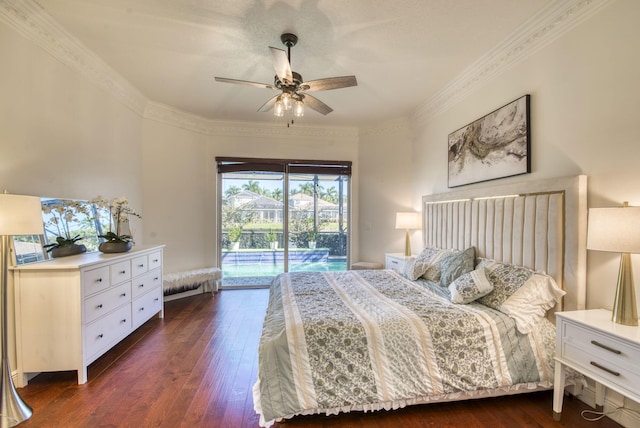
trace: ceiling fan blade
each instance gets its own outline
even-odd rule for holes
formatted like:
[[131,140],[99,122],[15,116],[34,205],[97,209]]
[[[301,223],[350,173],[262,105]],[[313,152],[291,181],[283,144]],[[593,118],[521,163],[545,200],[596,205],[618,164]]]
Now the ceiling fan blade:
[[258,110],[258,112],[266,112],[272,109],[274,106],[279,96],[280,95],[276,95],[264,103]]
[[333,109],[318,99],[310,95],[306,94],[305,93],[303,102],[305,106],[307,106],[316,111],[324,115],[326,115],[333,111]]
[[270,50],[276,74],[280,80],[280,81],[285,82],[288,84],[293,84],[293,77],[292,73],[291,68],[287,54],[284,50],[272,47],[270,47]]
[[227,78],[215,77],[215,81],[220,82],[227,83],[240,84],[258,87],[276,90],[280,90],[278,88],[273,85],[269,84],[254,82],[243,80],[231,79]]
[[302,83],[300,86],[301,91],[309,92],[329,90],[342,88],[354,86],[357,86],[357,81],[355,76],[343,76],[341,77],[337,77],[314,80]]

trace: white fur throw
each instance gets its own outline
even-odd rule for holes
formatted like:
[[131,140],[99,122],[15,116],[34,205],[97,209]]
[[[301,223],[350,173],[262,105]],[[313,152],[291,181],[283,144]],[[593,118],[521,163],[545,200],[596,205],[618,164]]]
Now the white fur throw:
[[180,272],[165,274],[163,280],[163,288],[165,296],[196,289],[203,286],[203,292],[209,291],[213,292],[217,292],[219,283],[222,277],[222,273],[220,269],[211,267]]

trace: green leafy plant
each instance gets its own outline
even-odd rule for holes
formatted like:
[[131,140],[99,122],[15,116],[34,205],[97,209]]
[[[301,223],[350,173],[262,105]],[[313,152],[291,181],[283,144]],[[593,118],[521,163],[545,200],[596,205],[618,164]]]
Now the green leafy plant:
[[100,213],[108,213],[108,225],[109,231],[98,236],[108,242],[114,242],[123,243],[132,242],[133,238],[130,231],[129,220],[131,216],[141,218],[141,215],[136,212],[128,205],[128,201],[126,197],[122,197],[110,199],[105,199],[99,196],[91,201],[96,207],[98,212],[97,216],[100,217]]
[[43,246],[46,251],[49,252],[57,248],[74,245],[77,245],[76,242],[82,239],[80,235],[71,236],[70,224],[79,221],[80,217],[89,218],[88,206],[81,201],[66,200],[54,203],[43,203],[42,210],[46,215],[50,215],[49,219],[46,221],[45,226],[56,228],[57,232],[56,242],[50,243]]
[[265,238],[267,241],[268,242],[276,242],[277,240],[277,236],[274,230],[270,229],[266,234],[265,232]]
[[229,229],[228,233],[229,241],[232,242],[237,242],[240,240],[242,233],[242,228],[243,227],[235,225],[237,226],[230,226]]

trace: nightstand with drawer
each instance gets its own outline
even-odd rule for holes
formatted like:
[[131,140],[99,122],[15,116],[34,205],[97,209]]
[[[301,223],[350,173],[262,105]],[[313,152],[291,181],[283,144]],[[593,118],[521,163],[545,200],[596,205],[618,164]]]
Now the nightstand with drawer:
[[618,324],[611,321],[611,311],[600,309],[562,312],[556,313],[556,358],[554,386],[554,400],[553,405],[554,419],[560,420],[565,384],[565,368],[569,367],[591,379],[596,383],[595,405],[601,408],[604,404],[605,390],[609,388],[635,401],[640,403],[640,328]]
[[385,269],[392,269],[397,271],[403,274],[405,265],[411,259],[415,258],[415,256],[405,256],[404,253],[385,253]]

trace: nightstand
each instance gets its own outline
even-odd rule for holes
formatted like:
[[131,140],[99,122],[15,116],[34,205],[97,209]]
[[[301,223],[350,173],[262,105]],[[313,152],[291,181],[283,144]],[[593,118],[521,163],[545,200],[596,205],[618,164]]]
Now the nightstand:
[[640,403],[640,328],[618,324],[611,321],[611,312],[603,309],[562,312],[556,313],[556,348],[553,409],[554,419],[559,420],[561,415],[565,383],[565,368],[569,367],[594,380],[596,384],[595,404],[599,409],[604,405],[605,391],[609,388],[635,401]]
[[404,253],[385,253],[385,269],[392,269],[397,271],[403,273],[406,262],[416,257],[414,256],[405,256]]

